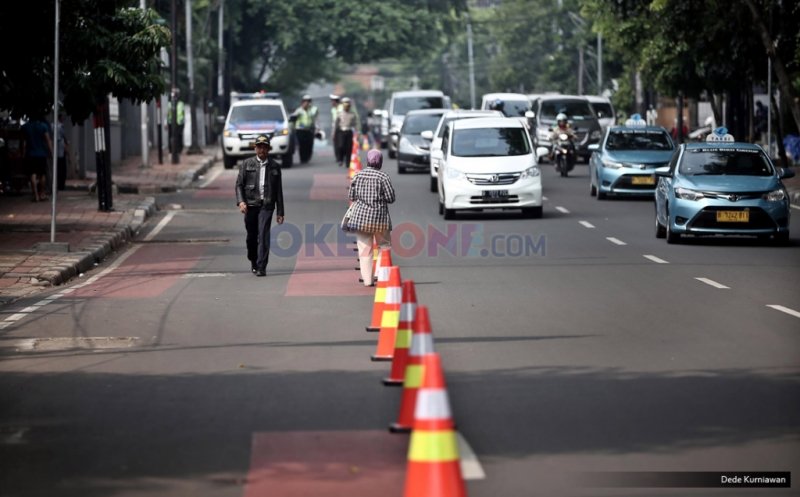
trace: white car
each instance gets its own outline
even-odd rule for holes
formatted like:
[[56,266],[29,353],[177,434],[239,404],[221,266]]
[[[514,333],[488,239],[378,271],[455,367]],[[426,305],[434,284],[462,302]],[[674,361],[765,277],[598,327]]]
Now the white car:
[[489,117],[457,120],[448,124],[442,142],[442,160],[438,176],[439,212],[447,219],[452,219],[457,210],[512,209],[520,209],[526,217],[538,218],[542,216],[543,204],[541,176],[537,154],[533,147],[528,130],[519,119]]
[[441,117],[435,131],[430,135],[423,133],[422,136],[430,140],[430,192],[437,192],[438,186],[437,179],[439,166],[442,160],[441,143],[447,124],[452,121],[465,118],[486,117],[496,116],[497,117],[503,117],[503,113],[499,111],[487,110],[477,110],[459,109],[448,111]]
[[255,155],[255,139],[260,135],[264,134],[270,137],[271,155],[281,155],[283,168],[291,168],[294,150],[291,139],[289,124],[286,111],[282,100],[274,98],[257,98],[238,100],[231,105],[224,125],[222,137],[222,145],[223,159],[225,168],[233,168],[237,161]]
[[489,93],[482,96],[481,110],[501,110],[506,117],[513,117],[522,118],[526,117],[526,112],[531,111],[531,102],[527,95],[518,93]]

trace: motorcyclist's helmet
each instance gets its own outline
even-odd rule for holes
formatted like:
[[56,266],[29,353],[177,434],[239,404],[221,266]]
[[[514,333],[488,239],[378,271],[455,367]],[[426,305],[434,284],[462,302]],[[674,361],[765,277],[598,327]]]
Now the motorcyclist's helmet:
[[556,117],[557,124],[560,128],[561,127],[565,126],[567,123],[567,115],[562,112],[563,113],[559,113]]

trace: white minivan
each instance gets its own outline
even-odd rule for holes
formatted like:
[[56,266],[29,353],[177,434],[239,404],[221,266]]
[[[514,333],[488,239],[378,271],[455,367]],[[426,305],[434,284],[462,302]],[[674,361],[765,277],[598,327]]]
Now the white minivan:
[[415,90],[413,91],[402,91],[394,92],[391,97],[387,109],[388,113],[389,127],[388,153],[390,158],[396,158],[399,142],[399,136],[406,113],[412,110],[429,109],[451,109],[451,102],[449,97],[439,90]]
[[438,177],[439,212],[447,219],[453,219],[456,210],[521,209],[524,216],[538,218],[542,216],[543,204],[541,176],[537,153],[534,149],[526,126],[518,119],[488,117],[484,118],[462,119],[449,123],[442,139],[442,157]]

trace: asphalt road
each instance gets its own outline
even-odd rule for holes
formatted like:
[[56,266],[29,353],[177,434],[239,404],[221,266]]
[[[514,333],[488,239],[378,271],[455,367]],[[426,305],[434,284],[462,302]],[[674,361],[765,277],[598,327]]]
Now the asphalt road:
[[[309,163],[284,171],[286,217],[265,278],[254,278],[244,255],[244,225],[231,195],[235,172],[216,166],[197,188],[158,198],[161,210],[131,247],[82,281],[17,305],[37,307],[0,336],[0,496],[176,496],[401,495],[408,438],[385,431],[398,414],[400,390],[380,385],[389,364],[370,362],[377,336],[364,331],[372,308],[372,293],[358,286],[354,253],[344,239],[337,246],[338,222],[345,209],[346,176],[324,149]],[[395,161],[386,159],[385,168],[392,176],[399,200],[390,208],[395,226],[394,261],[416,285],[419,303],[429,306],[437,351],[441,354],[454,418],[486,477],[470,476],[469,496],[600,495],[741,495],[732,489],[608,488],[581,484],[587,472],[656,471],[800,471],[800,326],[800,241],[800,220],[794,215],[792,247],[778,247],[745,239],[703,239],[672,246],[654,236],[652,200],[597,200],[590,196],[587,166],[581,165],[566,179],[544,166],[545,211],[542,220],[523,219],[518,214],[479,213],[444,222],[425,174],[397,175]],[[747,495],[797,495],[794,489],[747,490]]]

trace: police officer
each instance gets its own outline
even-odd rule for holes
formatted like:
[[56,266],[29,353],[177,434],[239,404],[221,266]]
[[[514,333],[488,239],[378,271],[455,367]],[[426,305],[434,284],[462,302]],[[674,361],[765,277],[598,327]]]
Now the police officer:
[[255,141],[256,156],[249,158],[241,163],[235,186],[238,207],[244,218],[247,235],[246,240],[247,256],[251,264],[251,271],[258,276],[265,277],[270,249],[270,232],[273,212],[276,212],[276,222],[281,225],[284,221],[284,208],[281,173],[278,163],[269,155],[270,147],[269,137],[260,134]]
[[341,164],[340,147],[340,137],[337,131],[336,124],[336,118],[341,107],[340,98],[337,94],[330,94],[331,110],[331,126],[330,137],[334,152],[335,159],[337,164]]
[[292,115],[294,119],[294,130],[297,141],[301,163],[307,163],[310,159],[313,153],[314,139],[318,111],[317,107],[312,105],[312,100],[310,95],[303,95],[300,107],[297,108]]

